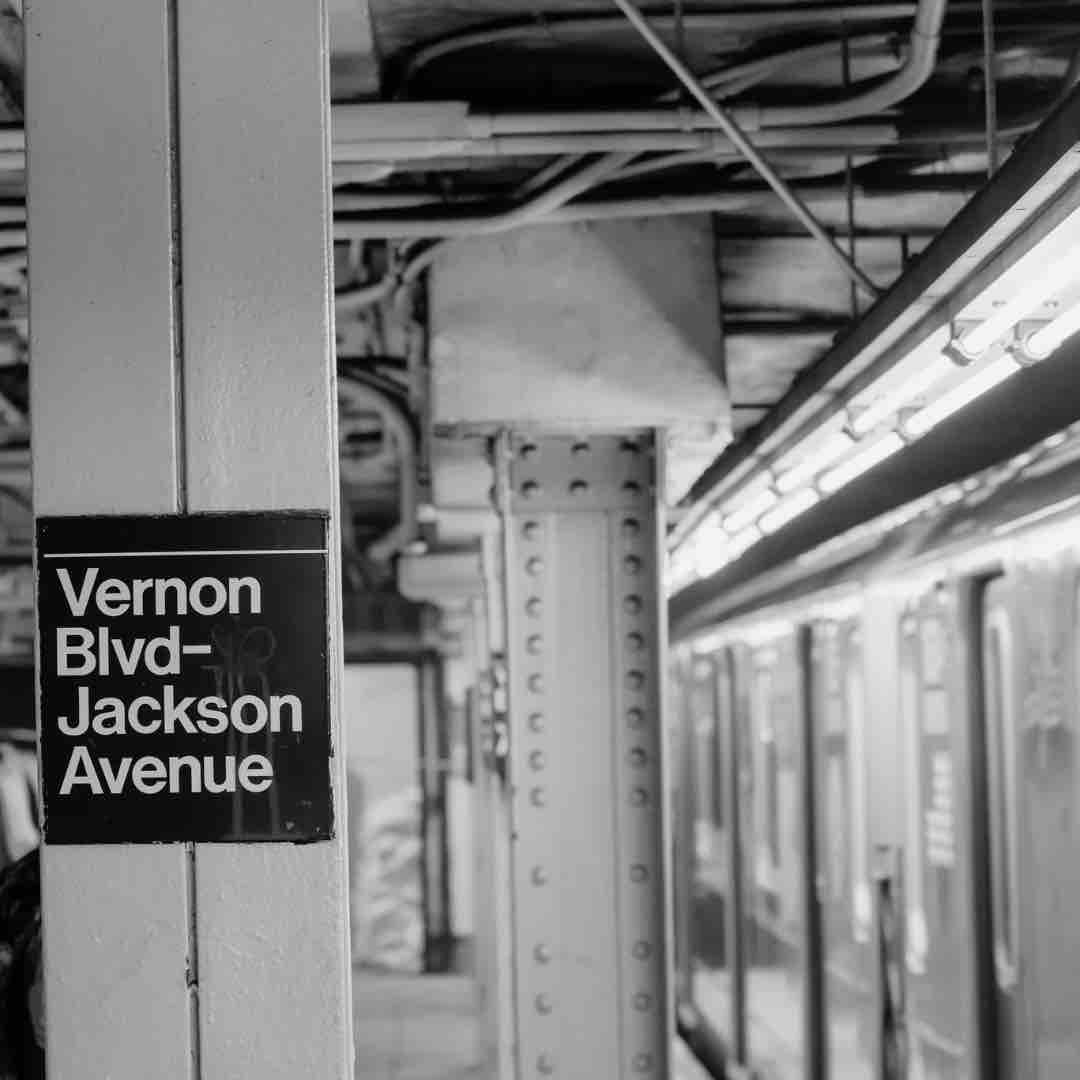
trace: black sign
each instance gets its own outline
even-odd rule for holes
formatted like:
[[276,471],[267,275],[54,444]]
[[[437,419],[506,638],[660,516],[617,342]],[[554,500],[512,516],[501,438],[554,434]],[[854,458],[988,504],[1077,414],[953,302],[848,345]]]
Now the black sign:
[[327,517],[313,512],[142,517],[44,518],[37,522],[37,567],[44,837],[51,844],[193,841],[313,841],[333,836],[329,729]]

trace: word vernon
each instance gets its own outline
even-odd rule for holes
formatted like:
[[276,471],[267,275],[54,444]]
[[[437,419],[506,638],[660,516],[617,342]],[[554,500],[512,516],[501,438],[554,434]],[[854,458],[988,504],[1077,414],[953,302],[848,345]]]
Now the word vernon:
[[[157,636],[122,634],[107,626],[55,626],[56,676],[63,680],[103,677],[130,678],[143,691],[132,696],[94,695],[91,685],[75,685],[73,708],[55,718],[55,730],[68,738],[157,735],[194,737],[193,751],[165,756],[129,754],[96,757],[86,743],[72,746],[57,794],[123,795],[129,784],[139,794],[265,792],[274,782],[274,764],[263,754],[206,753],[205,737],[238,734],[241,738],[261,733],[303,733],[303,704],[298,694],[239,694],[231,701],[217,694],[186,694],[173,682],[151,683],[147,680],[183,677],[186,658],[210,658],[213,650],[207,640],[183,641],[183,633],[200,635],[198,617],[258,615],[262,612],[262,586],[257,577],[136,577],[129,580],[101,576],[100,567],[88,566],[79,574],[62,567],[55,570],[67,613],[76,620],[146,616],[181,620]],[[181,685],[190,686],[192,676],[203,677],[197,669]],[[237,740],[231,736],[221,749],[232,748]]]
[[[220,579],[208,576],[200,577],[190,584],[179,578],[136,578],[130,584],[115,578],[104,579],[94,589],[100,570],[96,567],[87,567],[77,591],[67,568],[60,568],[57,572],[66,602],[72,615],[82,617],[86,614],[92,593],[97,611],[110,618],[130,613],[140,615],[151,613],[156,615],[187,614],[189,610],[199,615],[212,616],[226,610],[231,614],[239,614],[242,610],[241,599],[247,597],[247,613],[256,614],[261,613],[261,585],[254,577]],[[145,610],[148,593],[152,598],[151,611]]]

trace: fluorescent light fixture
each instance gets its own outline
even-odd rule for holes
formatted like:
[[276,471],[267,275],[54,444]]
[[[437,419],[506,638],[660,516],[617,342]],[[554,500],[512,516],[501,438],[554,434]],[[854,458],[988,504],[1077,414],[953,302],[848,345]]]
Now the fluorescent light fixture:
[[854,443],[852,437],[845,432],[841,431],[834,434],[807,453],[803,460],[778,476],[776,486],[779,491],[786,494],[804,485],[820,471],[837,460],[850,450]]
[[1052,261],[1028,281],[978,325],[964,334],[957,344],[966,355],[975,357],[980,355],[1029,313],[1061,290],[1063,283],[1075,278],[1077,273],[1076,257],[1073,252],[1065,257]]
[[813,489],[806,488],[786,498],[773,509],[760,518],[758,525],[762,533],[767,534],[774,532],[807,510],[819,501],[819,497]]
[[870,469],[901,449],[905,444],[899,433],[891,432],[834,469],[822,476],[817,484],[823,492],[830,494],[843,487],[856,477]]
[[1021,365],[1011,356],[1005,354],[970,377],[912,416],[904,425],[905,432],[911,436],[918,437],[923,435],[939,423],[1000,383],[1020,369]]
[[725,530],[730,534],[735,534],[754,522],[762,513],[770,509],[777,501],[778,497],[775,492],[770,489],[766,489],[754,496],[733,512],[725,516],[723,522]]
[[1024,349],[1032,359],[1046,359],[1066,340],[1080,330],[1080,301],[1063,312],[1053,320],[1032,333],[1024,340]]
[[854,415],[850,425],[853,432],[860,436],[869,432],[883,420],[891,415],[957,368],[956,364],[941,352],[927,359],[923,365],[907,379],[869,404],[867,408]]

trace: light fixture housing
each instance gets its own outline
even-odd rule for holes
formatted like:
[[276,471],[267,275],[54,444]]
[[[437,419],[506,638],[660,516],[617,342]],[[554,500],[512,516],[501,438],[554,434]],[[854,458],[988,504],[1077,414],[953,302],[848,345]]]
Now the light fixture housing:
[[[1043,360],[1073,334],[1080,333],[1080,271],[1080,165],[1076,133],[1080,128],[1080,87],[1016,149],[1007,168],[999,171],[907,268],[902,276],[788,393],[783,402],[749,436],[725,450],[694,485],[693,500],[671,532],[670,542],[678,549],[715,505],[727,505],[740,513],[754,491],[762,532],[776,531],[803,502],[829,495],[1011,377],[1021,366]],[[832,433],[844,426],[856,443],[835,464],[812,460]],[[774,486],[775,501],[766,510],[758,485],[764,479]],[[798,489],[816,467],[825,469],[814,477],[817,496]],[[943,500],[963,491],[959,486],[942,494]],[[948,359],[960,369],[951,373]]]

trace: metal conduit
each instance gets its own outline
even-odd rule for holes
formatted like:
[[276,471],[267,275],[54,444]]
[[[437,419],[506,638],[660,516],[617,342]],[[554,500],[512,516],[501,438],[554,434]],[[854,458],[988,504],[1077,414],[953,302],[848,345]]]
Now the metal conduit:
[[[494,157],[543,157],[557,155],[620,152],[629,154],[697,150],[721,154],[734,152],[731,139],[722,131],[606,133],[522,136],[502,136],[481,140],[440,139],[422,140],[384,140],[335,147],[335,163],[357,160],[392,160],[396,161],[429,160],[451,156],[463,158]],[[891,124],[868,124],[825,128],[772,129],[758,133],[757,142],[762,147],[783,148],[798,145],[812,147],[824,145],[860,147],[891,144],[898,142],[897,128]]]
[[[738,33],[824,26],[852,25],[860,23],[897,21],[913,17],[916,3],[893,4],[843,4],[803,9],[781,6],[751,11],[744,9],[688,12],[682,18],[687,33],[721,30]],[[529,38],[551,39],[561,27],[579,34],[600,33],[618,28],[622,23],[616,16],[600,15],[552,14],[545,17],[456,33],[422,46],[414,52],[402,69],[396,96],[400,98],[407,86],[423,69],[442,57],[481,46],[519,41]],[[675,16],[656,16],[656,24],[666,30],[674,29]]]
[[[755,131],[765,128],[826,125],[860,118],[892,108],[924,85],[935,67],[946,0],[921,0],[909,39],[908,57],[892,75],[874,81],[872,88],[850,91],[835,100],[812,105],[756,107],[749,105],[730,109],[731,116],[741,127]],[[463,138],[486,139],[491,137],[591,132],[690,131],[717,126],[710,113],[684,107],[660,109],[581,111],[527,113],[468,113],[462,118]],[[725,82],[739,79],[738,91],[790,63],[810,61],[836,50],[839,43],[829,42],[791,50],[715,72],[698,80],[703,87],[723,89]],[[364,111],[372,106],[346,105],[335,108],[335,131],[343,131],[353,118],[357,118],[355,141],[361,142]],[[854,39],[861,44],[886,38],[881,34]]]
[[[708,213],[733,213],[758,205],[762,197],[769,194],[769,187],[763,187],[696,193],[663,193],[624,199],[590,199],[561,205],[529,221],[530,226],[554,225],[580,222]],[[394,228],[376,222],[335,217],[335,236],[340,239],[354,240],[373,239]],[[978,181],[967,173],[940,178],[942,182],[918,184],[913,190],[946,194],[969,191]],[[842,198],[847,191],[843,184],[811,184],[806,186],[804,196],[813,200]],[[861,194],[880,197],[903,193],[907,189],[858,185],[855,190]],[[455,218],[455,227],[444,230],[447,236],[471,235],[478,232],[473,228],[458,228]],[[449,224],[444,220],[440,226]]]
[[616,4],[687,89],[718,124],[732,142],[809,232],[815,236],[845,274],[874,299],[881,292],[867,275],[854,264],[786,182],[761,155],[723,108],[713,100],[689,70],[671,51],[653,30],[630,0],[613,0]]
[[[581,112],[474,114],[466,112],[454,119],[455,132],[445,131],[446,115],[435,118],[430,138],[417,137],[414,114],[409,117],[413,139],[364,139],[372,106],[338,106],[334,112],[335,143],[350,143],[347,160],[437,156],[439,142],[449,152],[470,153],[482,147],[496,154],[526,152],[526,146],[505,144],[502,139],[520,140],[529,136],[561,136],[593,133],[606,139],[632,133],[693,132],[719,124],[707,106],[704,113],[684,108]],[[892,75],[846,93],[835,100],[809,105],[759,107],[742,106],[730,112],[730,117],[739,127],[751,130],[836,124],[891,109],[923,86],[933,72],[938,53],[946,0],[921,0],[914,9],[907,58]],[[734,79],[733,91],[741,91],[785,64],[811,59],[835,49],[834,43],[819,43],[727,68],[698,80],[702,87],[717,88]],[[506,28],[474,34],[473,45],[497,40]],[[882,35],[866,35],[856,40],[863,44]],[[577,147],[549,152],[574,153]],[[724,18],[738,21],[735,12]],[[639,151],[641,146],[626,146],[628,150]],[[881,19],[887,9],[876,8]],[[829,9],[817,9],[824,18]],[[615,149],[610,144],[595,149]],[[544,152],[538,145],[533,152]]]
[[[700,78],[702,85],[711,90],[720,90],[720,96],[729,96],[735,92],[739,92],[781,70],[797,63],[809,63],[828,58],[833,53],[843,48],[843,40],[838,40],[785,49],[753,60],[732,64]],[[853,49],[875,46],[884,47],[896,35],[879,33],[849,37],[848,46]],[[660,100],[673,100],[678,96],[676,91],[666,95]]]
[[908,98],[923,86],[930,77],[936,64],[947,0],[920,0],[914,23],[909,38],[909,52],[905,61],[895,73],[870,89],[859,90],[831,103],[762,109],[761,122],[762,127],[774,126],[839,123],[888,110]]
[[[542,217],[615,172],[630,160],[631,156],[622,152],[602,156],[586,164],[523,203],[497,214],[464,214],[443,218],[436,217],[426,220],[412,233],[401,233],[394,225],[393,236],[414,235],[428,237],[455,232],[459,235],[507,231]],[[335,310],[340,314],[358,310],[389,297],[399,285],[412,281],[432,262],[444,243],[440,239],[377,282],[356,290],[345,290],[335,295]],[[343,239],[360,237],[359,233],[352,237],[341,231],[335,221],[335,236]],[[386,225],[377,235],[387,236]]]

